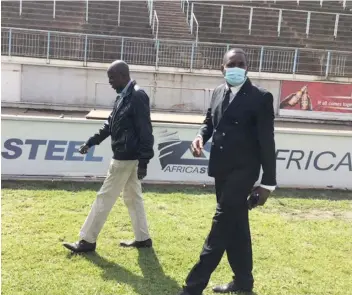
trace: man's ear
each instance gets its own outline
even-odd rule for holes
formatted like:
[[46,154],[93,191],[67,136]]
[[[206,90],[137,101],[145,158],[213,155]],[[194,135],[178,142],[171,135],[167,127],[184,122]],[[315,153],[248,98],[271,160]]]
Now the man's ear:
[[221,65],[221,71],[224,76],[225,74],[224,65]]

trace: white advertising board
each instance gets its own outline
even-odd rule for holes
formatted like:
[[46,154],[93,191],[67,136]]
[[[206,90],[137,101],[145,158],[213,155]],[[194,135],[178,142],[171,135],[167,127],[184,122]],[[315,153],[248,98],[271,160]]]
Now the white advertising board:
[[[112,154],[109,137],[101,145],[91,149],[87,155],[80,155],[77,151],[77,147],[102,126],[102,121],[93,121],[82,119],[52,118],[2,115],[2,176],[23,176],[74,177],[105,177]],[[277,180],[280,187],[303,187],[352,189],[352,131],[306,130],[277,128],[275,132],[277,153]],[[154,123],[155,155],[148,167],[148,175],[145,181],[179,183],[213,183],[213,179],[207,176],[207,166],[210,148],[209,142],[205,147],[203,158],[194,158],[191,154],[189,148],[199,126],[176,124],[168,124]]]

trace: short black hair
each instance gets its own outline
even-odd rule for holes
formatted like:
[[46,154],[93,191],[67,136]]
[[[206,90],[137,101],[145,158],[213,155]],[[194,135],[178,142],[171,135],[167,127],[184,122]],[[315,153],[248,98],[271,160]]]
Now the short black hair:
[[244,50],[240,48],[233,48],[229,49],[224,55],[223,62],[223,64],[226,64],[227,56],[231,53],[235,54],[238,53],[243,54],[245,57],[246,63],[248,63],[248,59],[246,54]]

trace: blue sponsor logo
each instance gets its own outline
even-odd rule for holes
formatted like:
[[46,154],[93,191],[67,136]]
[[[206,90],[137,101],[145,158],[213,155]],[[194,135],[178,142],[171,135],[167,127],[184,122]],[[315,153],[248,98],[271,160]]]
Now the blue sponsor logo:
[[196,173],[203,174],[207,173],[207,169],[209,156],[211,145],[209,142],[204,146],[201,156],[196,158],[192,154],[191,149],[191,145],[192,141],[181,141],[178,135],[178,131],[170,132],[166,130],[162,130],[158,135],[158,142],[159,160],[161,167],[164,172],[189,173]]
[[[29,160],[38,160],[36,159],[52,161],[76,161],[99,162],[103,162],[103,157],[94,155],[95,148],[91,147],[86,155],[82,155],[78,152],[78,148],[85,142],[81,141],[50,140],[40,139],[28,139],[24,140],[17,138],[9,138],[4,143],[2,153],[1,151],[2,158],[10,160],[17,159],[21,157],[25,157]],[[29,146],[29,151],[27,154],[28,148]]]
[[[198,173],[202,174],[207,173],[207,167],[211,148],[211,144],[209,142],[204,146],[201,157],[197,158],[193,157],[190,147],[192,142],[180,140],[177,131],[162,130],[158,135],[158,140],[159,160],[161,167],[164,172],[193,173]],[[324,151],[318,152],[310,150],[291,149],[276,149],[276,158],[277,164],[284,165],[285,169],[300,170],[335,171],[339,171],[352,172],[352,152],[336,153],[332,151]]]

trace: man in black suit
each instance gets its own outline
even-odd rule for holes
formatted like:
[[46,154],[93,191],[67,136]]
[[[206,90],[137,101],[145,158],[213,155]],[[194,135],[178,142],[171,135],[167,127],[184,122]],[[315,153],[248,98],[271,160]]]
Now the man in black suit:
[[[252,193],[258,197],[257,205],[264,205],[271,191],[275,190],[276,182],[276,163],[274,133],[274,122],[273,95],[266,90],[253,85],[247,75],[247,58],[242,49],[231,49],[225,54],[222,69],[226,82],[215,89],[203,124],[197,136],[191,145],[194,156],[201,156],[203,146],[212,136],[212,143],[208,171],[209,176],[214,177],[217,202],[216,212],[213,218],[212,227],[203,247],[199,260],[188,275],[183,291],[180,295],[201,295],[208,283],[211,275],[219,263],[226,250],[230,266],[235,275],[233,280],[228,284],[212,288],[215,293],[252,292],[254,280],[252,273],[252,252],[248,213],[249,206],[248,196]],[[260,174],[261,166],[263,173],[260,187],[253,188]]]

